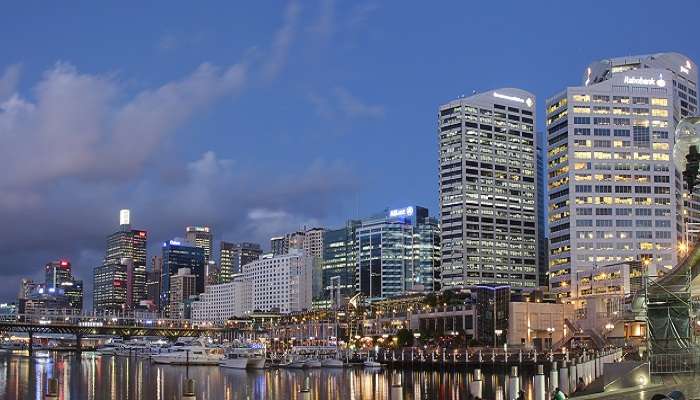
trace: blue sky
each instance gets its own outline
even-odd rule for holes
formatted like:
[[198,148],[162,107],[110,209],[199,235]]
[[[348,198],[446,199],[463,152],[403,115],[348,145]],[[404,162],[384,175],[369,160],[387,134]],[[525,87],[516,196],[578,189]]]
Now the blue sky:
[[[322,0],[298,2],[213,2],[196,7],[190,2],[153,2],[147,6],[85,2],[67,5],[29,2],[4,6],[0,21],[0,153],[7,168],[0,180],[0,219],[9,227],[0,236],[0,272],[7,280],[0,290],[0,300],[12,299],[21,276],[37,276],[45,261],[68,256],[83,279],[92,280],[91,270],[103,256],[105,236],[116,228],[119,207],[132,208],[136,227],[151,231],[151,243],[182,235],[185,224],[212,224],[218,239],[264,241],[268,236],[304,225],[339,226],[346,218],[410,204],[426,205],[435,214],[438,206],[436,111],[438,105],[463,94],[500,87],[519,87],[537,94],[541,129],[544,99],[569,85],[577,85],[587,63],[606,57],[676,50],[700,62],[696,16],[700,8],[697,2],[592,2],[571,7],[568,3],[506,2],[348,2]],[[676,24],[674,11],[695,19]]]

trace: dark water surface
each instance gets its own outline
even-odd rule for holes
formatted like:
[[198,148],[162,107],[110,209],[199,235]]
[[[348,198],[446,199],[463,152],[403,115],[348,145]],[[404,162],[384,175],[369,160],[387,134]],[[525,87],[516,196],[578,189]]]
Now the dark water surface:
[[[299,392],[307,375],[310,379],[311,399],[318,400],[391,399],[391,370],[370,371],[360,368],[300,370],[272,369],[261,371],[241,371],[209,366],[192,367],[157,365],[146,359],[98,355],[86,352],[79,358],[73,354],[52,354],[51,359],[38,359],[19,354],[0,354],[0,400],[29,399],[43,400],[47,379],[53,377],[59,380],[59,399],[169,400],[181,398],[183,382],[188,375],[196,380],[197,400],[222,399],[301,399]],[[402,382],[401,399],[429,399],[452,400],[468,398],[468,383],[472,377],[471,372],[463,368],[458,371],[401,371]],[[492,388],[504,385],[504,369],[495,373],[485,372],[484,398],[493,398]],[[526,399],[532,398],[530,378],[524,378],[522,384],[526,392]]]

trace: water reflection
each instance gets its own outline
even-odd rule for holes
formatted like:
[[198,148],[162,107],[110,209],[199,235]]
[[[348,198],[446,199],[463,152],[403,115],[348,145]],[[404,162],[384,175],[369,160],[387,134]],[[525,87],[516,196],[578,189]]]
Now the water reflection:
[[[392,379],[401,379],[401,398],[411,400],[438,399],[453,400],[466,398],[472,371],[405,371],[393,376],[391,371],[370,371],[357,368],[342,369],[290,370],[243,371],[213,367],[182,367],[155,365],[144,359],[106,356],[102,356],[92,353],[84,353],[81,358],[67,354],[52,354],[51,359],[40,359],[30,358],[25,354],[0,355],[0,399],[43,399],[48,378],[59,378],[59,398],[63,400],[89,399],[162,400],[176,398],[182,393],[183,381],[188,377],[196,379],[197,399],[281,399],[298,400],[305,378],[309,378],[313,400],[341,399],[345,400],[364,399],[390,400]],[[494,398],[494,388],[505,386],[504,370],[491,374],[485,373],[484,398]],[[533,398],[531,379],[523,379],[522,384],[528,398]]]

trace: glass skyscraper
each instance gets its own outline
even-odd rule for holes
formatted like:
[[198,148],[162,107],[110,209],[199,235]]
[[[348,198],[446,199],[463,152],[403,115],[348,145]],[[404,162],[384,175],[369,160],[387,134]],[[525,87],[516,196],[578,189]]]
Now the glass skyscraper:
[[171,277],[176,274],[180,268],[189,268],[191,274],[195,276],[196,282],[195,288],[197,294],[204,292],[206,278],[205,271],[205,250],[201,247],[196,246],[182,239],[175,239],[163,243],[162,248],[161,292],[160,302],[161,306],[166,313],[170,312]]

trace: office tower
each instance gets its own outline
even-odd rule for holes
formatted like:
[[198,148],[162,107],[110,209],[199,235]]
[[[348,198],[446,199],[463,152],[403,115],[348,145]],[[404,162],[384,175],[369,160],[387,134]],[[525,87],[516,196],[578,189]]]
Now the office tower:
[[246,242],[238,243],[233,243],[222,241],[220,243],[220,279],[221,283],[226,283],[231,282],[233,275],[241,273],[242,266],[258,259],[262,254],[262,250],[259,244]]
[[646,266],[650,276],[659,276],[677,264],[677,247],[683,228],[681,171],[676,171],[672,158],[675,126],[682,117],[697,113],[697,66],[685,56],[676,52],[609,59],[595,62],[584,70],[582,86],[569,87],[547,100],[549,211],[550,247],[549,251],[550,287],[560,298],[577,299],[590,295],[621,291],[619,287],[593,287],[593,282],[601,278],[595,269],[609,264],[639,260]]
[[538,133],[537,136],[537,227],[538,235],[537,252],[538,256],[537,260],[538,282],[538,286],[549,286],[549,274],[548,256],[549,248],[547,224],[547,201],[546,197],[547,177],[546,137],[546,135]]
[[186,229],[186,233],[185,240],[190,243],[200,248],[204,249],[205,258],[205,262],[208,263],[211,259],[213,252],[213,235],[211,231],[210,227],[204,226],[188,226]]
[[323,244],[325,228],[316,227],[304,231],[303,234],[302,247],[306,253],[318,259],[322,259],[323,255],[324,242]]
[[48,263],[45,267],[45,288],[48,292],[52,290],[57,295],[64,295],[68,300],[68,306],[74,309],[81,310],[83,303],[83,284],[82,280],[75,280],[72,274],[72,267],[70,262],[66,260],[59,260]]
[[288,238],[284,236],[274,237],[270,239],[271,251],[273,255],[280,255],[287,254],[289,247],[289,242]]
[[160,297],[160,283],[162,267],[162,256],[153,256],[151,259],[151,267],[147,274],[147,300],[152,303],[154,310],[161,310]]
[[[123,309],[130,310],[139,304],[141,300],[145,300],[147,295],[146,290],[146,267],[147,231],[131,229],[129,210],[120,210],[120,227],[118,231],[108,236],[105,260],[102,266],[110,266],[103,269],[102,272],[111,270],[118,271],[126,267],[125,274],[124,289],[127,290]],[[99,286],[108,290],[107,280]],[[115,300],[119,297],[110,295],[106,296]],[[94,297],[100,297],[100,293],[94,293]]]
[[93,307],[96,312],[101,313],[110,313],[123,312],[127,310],[127,265],[120,262],[107,261],[103,264],[95,268],[93,278]]
[[62,284],[66,282],[71,282],[73,279],[71,269],[71,264],[66,260],[58,260],[46,264],[45,269],[45,284],[47,288],[51,288],[61,287]]
[[338,229],[325,231],[323,239],[322,272],[322,285],[324,289],[324,298],[330,300],[330,304],[332,308],[338,308],[343,302],[343,300],[352,297],[356,292],[355,280],[357,259],[356,254],[356,228],[360,222],[353,220],[349,220],[345,227]]
[[523,90],[511,88],[503,88],[457,99],[439,107],[438,121],[440,178],[440,225],[442,229],[442,289],[458,289],[477,284],[490,283],[509,285],[515,290],[534,289],[537,285],[537,254],[536,179],[535,96]]
[[243,266],[243,278],[246,282],[247,288],[248,305],[247,313],[255,310],[264,311],[274,311],[282,313],[297,312],[310,309],[312,300],[312,270],[313,264],[312,257],[308,256],[301,250],[290,250],[288,254],[276,256],[269,255]]
[[199,294],[196,292],[197,278],[194,274],[192,274],[189,268],[179,268],[177,272],[170,277],[170,284],[171,290],[169,308],[169,317],[173,319],[181,319],[185,317],[185,303],[191,296]]
[[175,239],[165,242],[162,244],[162,257],[161,288],[160,303],[166,313],[170,313],[169,309],[171,292],[171,276],[177,273],[180,268],[189,268],[191,274],[196,277],[195,294],[204,292],[206,276],[205,273],[205,254],[203,248],[194,245],[182,239]]
[[215,285],[220,283],[221,275],[219,266],[214,260],[210,260],[206,265],[206,285]]
[[356,278],[356,290],[370,301],[378,300],[412,291],[417,292],[432,292],[439,283],[435,278],[435,271],[440,270],[440,230],[436,219],[429,217],[427,208],[412,206],[390,210],[372,217],[362,219],[356,229],[357,259]]

